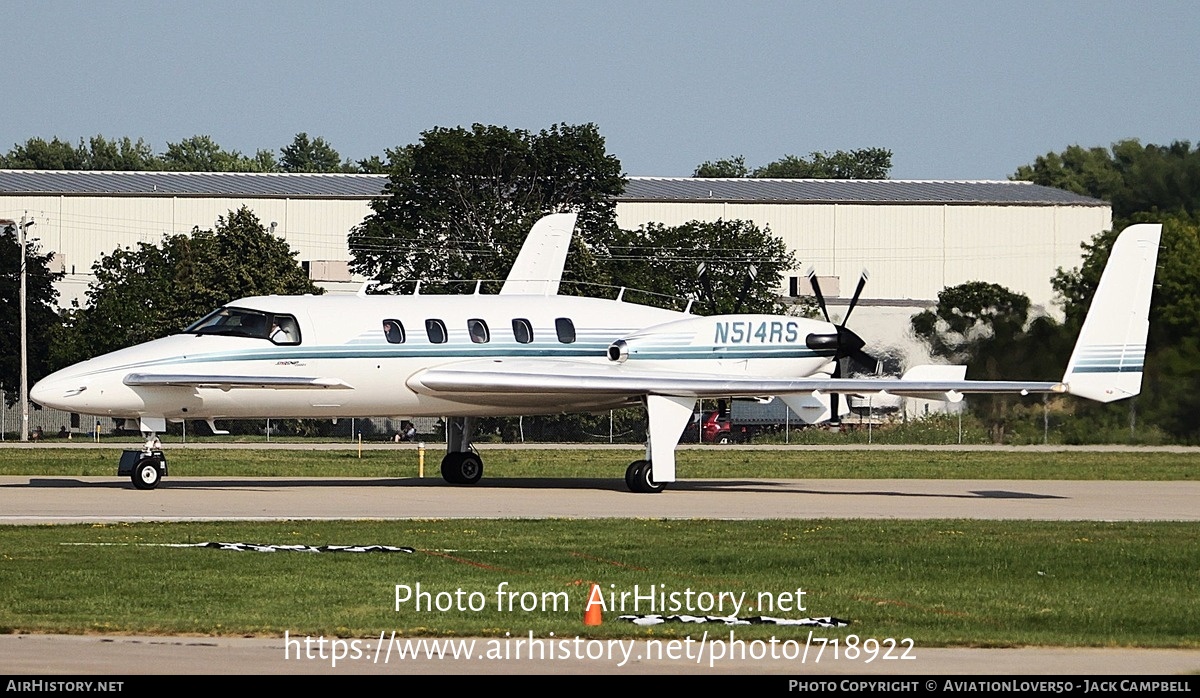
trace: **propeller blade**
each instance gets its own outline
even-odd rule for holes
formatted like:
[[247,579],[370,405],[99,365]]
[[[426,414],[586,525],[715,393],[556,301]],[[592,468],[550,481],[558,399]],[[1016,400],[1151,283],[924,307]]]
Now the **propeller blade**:
[[857,334],[844,326],[837,327],[838,347],[838,355],[842,357],[849,356],[851,353],[862,350],[865,346],[865,341]]
[[825,317],[826,322],[831,322],[830,316],[814,270],[810,268],[807,275],[820,309]]
[[[830,393],[831,416],[829,421],[830,425],[836,427],[840,425],[840,415],[839,410],[840,406],[839,402],[840,398],[840,394],[836,392]],[[835,358],[835,367],[833,372],[831,378],[836,379],[841,377],[841,360]]]
[[864,289],[866,282],[869,277],[868,271],[864,269],[861,275],[855,291],[842,321],[842,327],[845,327],[849,317],[860,298],[861,294]]

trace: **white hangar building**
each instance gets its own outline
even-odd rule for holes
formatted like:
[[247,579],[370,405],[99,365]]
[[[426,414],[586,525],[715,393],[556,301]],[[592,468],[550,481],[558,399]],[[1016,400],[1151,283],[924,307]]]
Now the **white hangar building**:
[[386,177],[374,175],[54,171],[0,170],[0,219],[33,219],[28,235],[38,239],[43,252],[55,251],[54,268],[67,274],[59,285],[61,305],[67,306],[73,298],[82,298],[92,278],[91,267],[101,256],[119,248],[158,243],[163,236],[214,228],[218,218],[247,205],[267,227],[290,244],[313,278],[324,283],[350,282],[346,233],[369,213],[369,201],[381,193]]
[[1061,318],[1050,283],[1057,269],[1077,267],[1082,261],[1082,244],[1113,225],[1110,203],[1027,182],[997,181],[816,180],[657,178],[632,178],[624,195],[618,201],[618,222],[625,229],[656,222],[671,226],[694,220],[742,219],[770,229],[794,251],[799,264],[781,288],[781,295],[812,295],[805,275],[810,266],[817,275],[835,322],[842,316],[837,307],[847,305],[864,269],[870,276],[850,325],[876,351],[893,349],[911,364],[928,361],[927,351],[910,336],[911,315],[934,305],[941,289],[972,281],[993,282],[1028,296],[1035,307]]
[[[747,219],[783,238],[801,264],[780,290],[784,295],[806,295],[805,269],[813,267],[832,306],[846,303],[864,267],[871,277],[851,325],[870,342],[897,343],[913,313],[932,304],[941,288],[975,280],[994,282],[1028,295],[1034,304],[1052,310],[1051,279],[1056,269],[1080,264],[1081,244],[1111,226],[1111,206],[1106,202],[1024,182],[995,181],[806,180],[656,178],[633,177],[617,203],[618,224],[627,229],[652,222],[675,226],[692,220]],[[0,218],[34,220],[30,235],[38,239],[43,251],[55,251],[54,266],[67,274],[60,286],[63,306],[84,295],[95,260],[119,247],[158,242],[163,235],[213,228],[218,217],[247,205],[269,229],[292,245],[313,280],[333,291],[350,291],[359,286],[348,271],[347,232],[370,213],[369,202],[384,190],[385,175],[50,171],[0,170]]]

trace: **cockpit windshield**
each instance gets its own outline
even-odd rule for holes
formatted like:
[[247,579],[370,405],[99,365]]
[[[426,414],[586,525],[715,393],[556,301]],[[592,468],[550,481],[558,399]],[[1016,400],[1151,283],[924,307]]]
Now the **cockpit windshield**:
[[234,336],[267,339],[279,345],[294,345],[300,343],[299,327],[294,316],[232,307],[225,307],[217,310],[188,327],[183,332],[201,335],[213,335]]

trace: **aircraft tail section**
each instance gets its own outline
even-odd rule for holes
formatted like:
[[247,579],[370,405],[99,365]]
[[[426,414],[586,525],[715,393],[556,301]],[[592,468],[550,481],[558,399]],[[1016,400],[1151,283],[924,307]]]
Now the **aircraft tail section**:
[[557,295],[576,220],[576,213],[561,213],[544,216],[534,224],[519,253],[500,291],[500,295]]
[[1108,402],[1135,396],[1140,392],[1148,329],[1149,308],[1161,231],[1161,224],[1136,224],[1122,231],[1113,246],[1063,379],[1069,393],[1097,401]]

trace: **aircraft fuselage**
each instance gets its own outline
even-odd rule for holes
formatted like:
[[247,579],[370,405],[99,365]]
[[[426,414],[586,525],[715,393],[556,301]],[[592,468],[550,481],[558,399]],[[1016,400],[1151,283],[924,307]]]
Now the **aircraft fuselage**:
[[[424,387],[418,378],[424,370],[466,361],[553,359],[600,364],[623,363],[670,372],[699,372],[735,376],[800,376],[812,374],[830,361],[831,351],[814,351],[805,344],[808,334],[835,332],[829,323],[786,316],[741,315],[707,318],[619,301],[565,296],[270,296],[239,299],[213,314],[207,325],[86,361],[48,376],[35,386],[31,396],[41,405],[78,413],[118,418],[161,417],[169,420],[239,418],[339,418],[385,416],[477,416],[541,414],[608,409],[639,402],[638,395],[619,394],[478,391],[442,394]],[[327,387],[221,385],[218,377],[205,384],[139,384],[130,377],[199,376],[330,379]],[[291,332],[283,339],[251,325],[250,320],[284,325]]]

